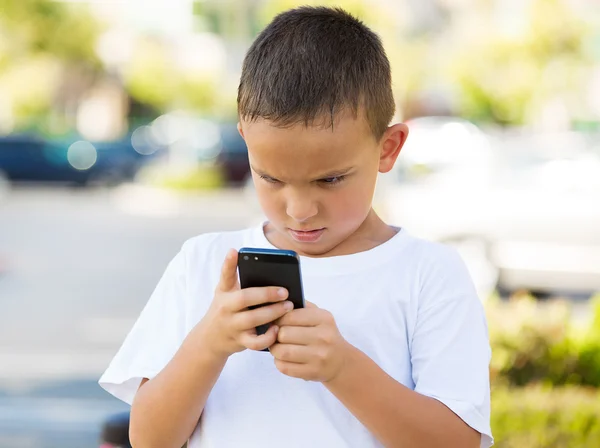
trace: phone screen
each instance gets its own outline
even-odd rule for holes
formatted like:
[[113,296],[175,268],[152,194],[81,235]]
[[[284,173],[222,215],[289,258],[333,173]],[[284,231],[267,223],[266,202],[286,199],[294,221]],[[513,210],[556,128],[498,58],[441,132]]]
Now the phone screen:
[[[304,302],[299,259],[296,253],[292,251],[282,251],[270,249],[261,249],[243,248],[239,250],[238,261],[238,266],[241,288],[273,286],[280,286],[286,288],[289,294],[288,299],[294,304],[294,308],[304,308]],[[257,328],[257,334],[263,334],[268,329],[269,325],[264,325]]]

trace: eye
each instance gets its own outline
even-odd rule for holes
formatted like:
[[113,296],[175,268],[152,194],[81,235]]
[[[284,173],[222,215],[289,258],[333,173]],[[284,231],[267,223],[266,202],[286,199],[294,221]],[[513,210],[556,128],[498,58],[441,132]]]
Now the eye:
[[268,176],[264,175],[260,175],[259,177],[263,180],[267,182],[267,183],[276,184],[280,182],[278,180]]
[[345,178],[345,176],[337,176],[333,177],[330,177],[319,180],[319,182],[328,186],[331,186],[336,185],[342,182]]

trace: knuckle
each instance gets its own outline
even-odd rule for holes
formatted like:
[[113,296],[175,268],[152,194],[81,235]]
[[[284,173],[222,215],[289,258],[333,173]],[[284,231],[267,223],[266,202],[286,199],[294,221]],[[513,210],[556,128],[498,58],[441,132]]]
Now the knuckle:
[[235,309],[242,309],[246,307],[247,305],[246,306],[247,301],[246,294],[243,290],[238,290],[240,291],[236,291],[231,294],[231,304],[234,308]]
[[269,348],[270,351],[273,357],[276,359],[280,358],[279,352],[280,344],[279,344],[275,342]]
[[328,324],[334,324],[335,322],[333,315],[330,312],[326,311],[324,313],[324,321]]
[[228,264],[227,260],[225,260],[222,265],[221,270],[221,280],[224,280],[226,277],[229,271],[229,264]]
[[275,365],[278,370],[282,373],[284,374],[288,374],[289,373],[289,369],[287,365],[287,364],[284,363],[277,359],[275,359]]
[[316,355],[317,359],[322,363],[326,361],[329,357],[329,350],[325,348],[320,348],[322,349],[317,350]]
[[221,298],[217,297],[216,296],[216,300],[213,301],[212,307],[214,310],[216,315],[221,316],[222,316],[228,313],[228,311],[226,305],[223,300],[218,300]]
[[327,331],[326,331],[319,333],[319,342],[324,345],[328,345],[332,343],[333,342],[333,338],[331,332]]
[[259,307],[251,310],[248,314],[252,326],[256,326],[265,324],[269,322],[269,316],[264,308],[265,307]]
[[270,304],[260,307],[260,309],[264,311],[262,311],[264,318],[268,320],[269,321],[274,321],[280,317],[281,317],[281,314],[280,309],[277,304]]
[[265,301],[274,303],[280,301],[280,300],[278,293],[277,294],[278,288],[270,288],[265,291]]
[[277,339],[282,342],[286,340],[288,331],[285,327],[281,327],[278,332]]
[[232,319],[231,317],[230,323],[231,327],[236,330],[241,330],[245,328],[245,321],[244,316],[243,316],[239,314],[233,314]]
[[287,360],[291,359],[293,354],[293,349],[292,351],[291,347],[288,346],[281,349],[281,358]]
[[283,302],[279,303],[278,303],[273,306],[273,312],[278,318],[283,316],[287,314],[288,310]]
[[229,280],[231,276],[230,272],[231,268],[226,262],[222,267],[220,277],[220,282],[219,286],[223,287],[228,281]]

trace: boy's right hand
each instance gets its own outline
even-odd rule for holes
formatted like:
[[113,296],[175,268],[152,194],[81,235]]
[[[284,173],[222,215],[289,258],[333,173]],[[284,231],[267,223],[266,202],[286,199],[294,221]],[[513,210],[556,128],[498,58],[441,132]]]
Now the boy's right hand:
[[[253,350],[262,350],[274,344],[277,338],[278,326],[272,325],[265,334],[257,335],[255,327],[275,321],[293,309],[293,303],[285,300],[288,296],[288,291],[281,287],[240,288],[237,273],[237,251],[230,249],[223,264],[220,281],[216,289],[213,301],[207,313],[201,321],[200,326],[205,337],[203,342],[209,345],[211,352],[218,356],[227,357],[234,353],[242,351],[247,348]],[[251,310],[247,307],[275,301],[275,303]]]

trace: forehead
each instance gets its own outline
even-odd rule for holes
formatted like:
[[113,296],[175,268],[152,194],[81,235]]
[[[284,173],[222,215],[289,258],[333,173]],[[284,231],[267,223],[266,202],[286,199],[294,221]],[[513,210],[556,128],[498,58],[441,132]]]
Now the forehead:
[[373,149],[377,143],[365,119],[348,114],[337,117],[332,126],[307,126],[302,123],[287,127],[278,126],[267,120],[258,120],[254,122],[241,121],[241,126],[248,148],[250,162],[253,167],[279,179],[300,179],[317,176],[363,163],[365,159],[374,153]]

